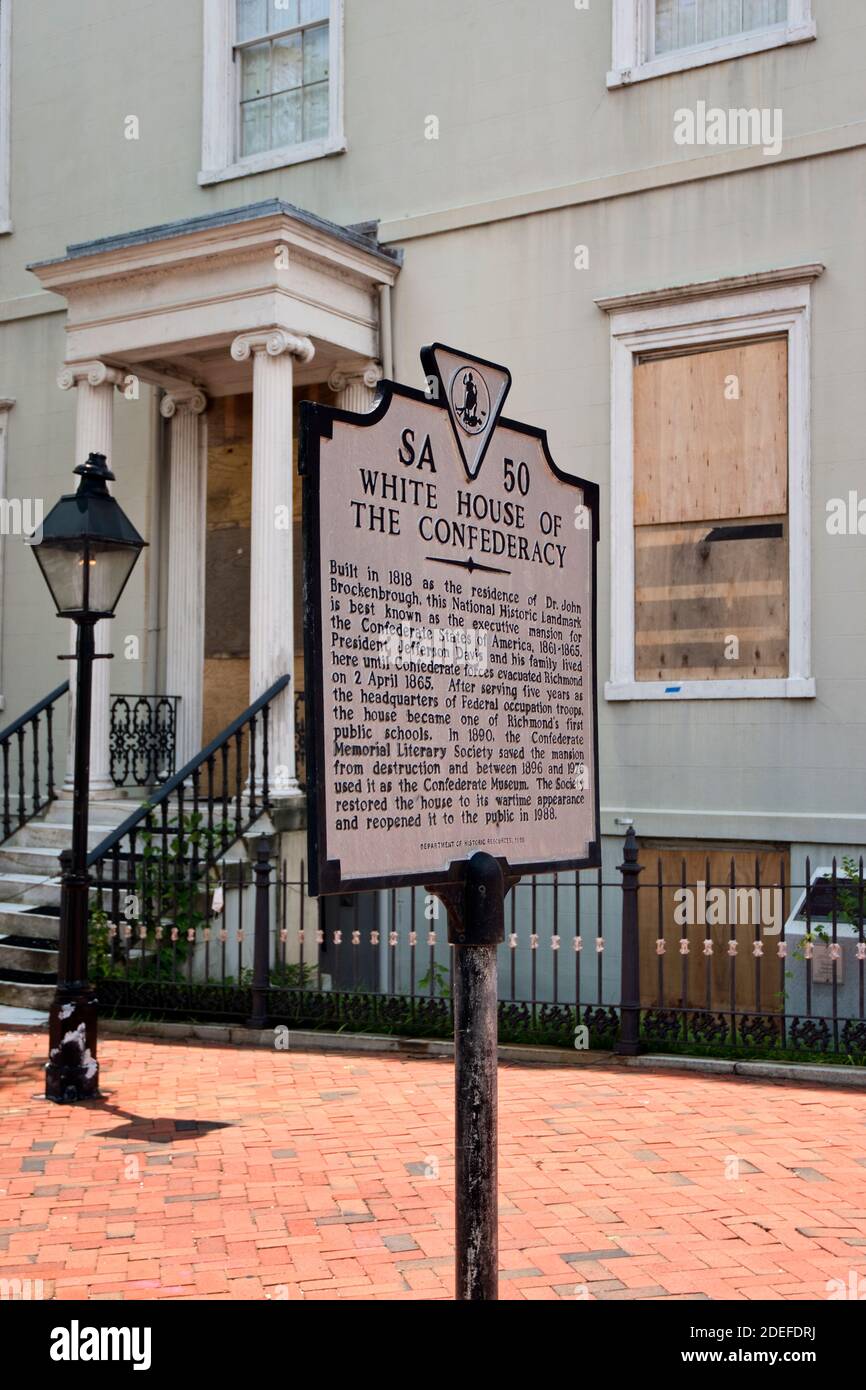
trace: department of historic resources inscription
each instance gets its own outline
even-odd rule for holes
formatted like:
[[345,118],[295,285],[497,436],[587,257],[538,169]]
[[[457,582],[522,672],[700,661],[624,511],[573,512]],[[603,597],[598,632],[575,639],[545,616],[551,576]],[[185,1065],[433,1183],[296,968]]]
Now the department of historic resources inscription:
[[[593,622],[597,493],[593,486],[554,471],[542,433],[496,417],[497,369],[464,355],[450,354],[438,361],[442,379],[432,379],[432,398],[385,382],[383,398],[370,416],[348,416],[321,406],[304,406],[301,467],[305,477],[308,783],[312,806],[311,892],[392,881],[433,882],[480,847],[527,871],[597,863],[598,843]],[[480,452],[475,435],[489,434]]]

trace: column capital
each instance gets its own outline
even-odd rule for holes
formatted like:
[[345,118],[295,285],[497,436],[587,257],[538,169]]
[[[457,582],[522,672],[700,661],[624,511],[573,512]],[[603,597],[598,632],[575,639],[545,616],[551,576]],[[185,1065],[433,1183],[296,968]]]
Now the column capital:
[[202,414],[207,408],[208,402],[205,393],[191,384],[189,387],[179,387],[166,391],[160,402],[159,410],[162,417],[169,420],[174,417],[178,411],[198,416]]
[[128,374],[99,360],[88,361],[65,364],[58,374],[57,383],[61,390],[68,390],[78,386],[80,382],[85,381],[93,388],[108,384],[119,387],[123,384]]
[[266,330],[244,333],[235,338],[231,345],[231,355],[234,360],[239,362],[248,360],[252,354],[265,353],[273,358],[286,353],[298,358],[302,363],[309,363],[315,355],[315,347],[309,338],[296,335],[278,327]]
[[373,360],[356,365],[341,365],[334,369],[328,379],[328,386],[334,392],[338,393],[353,385],[362,385],[374,391],[378,386],[383,377],[383,371],[379,364]]

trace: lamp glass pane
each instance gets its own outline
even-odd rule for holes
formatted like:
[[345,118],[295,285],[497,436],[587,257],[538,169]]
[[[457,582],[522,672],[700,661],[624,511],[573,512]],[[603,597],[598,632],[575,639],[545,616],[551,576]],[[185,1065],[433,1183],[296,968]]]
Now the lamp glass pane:
[[65,546],[53,545],[44,541],[34,548],[34,553],[48,585],[57,611],[63,613],[83,610],[83,567],[79,553]]
[[114,610],[139,553],[138,547],[114,545],[104,546],[92,543],[90,548],[89,569],[89,594],[88,611],[110,613]]
[[59,613],[70,614],[88,612],[112,614],[138,556],[139,548],[125,545],[103,545],[91,542],[86,562],[79,549],[43,542],[34,551]]

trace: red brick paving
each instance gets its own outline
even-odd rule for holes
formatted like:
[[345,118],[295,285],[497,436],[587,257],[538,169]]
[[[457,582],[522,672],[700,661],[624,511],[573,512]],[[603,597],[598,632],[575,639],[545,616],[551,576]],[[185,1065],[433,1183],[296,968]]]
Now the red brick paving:
[[[105,1101],[81,1107],[56,1107],[38,1099],[46,1042],[44,1034],[0,1034],[0,1278],[42,1279],[45,1297],[61,1299],[439,1299],[452,1297],[452,1065],[444,1060],[289,1052],[110,1038],[99,1046]],[[688,1074],[638,1072],[614,1066],[500,1068],[500,1234],[502,1299],[827,1299],[829,1280],[866,1281],[866,1095],[852,1091]]]

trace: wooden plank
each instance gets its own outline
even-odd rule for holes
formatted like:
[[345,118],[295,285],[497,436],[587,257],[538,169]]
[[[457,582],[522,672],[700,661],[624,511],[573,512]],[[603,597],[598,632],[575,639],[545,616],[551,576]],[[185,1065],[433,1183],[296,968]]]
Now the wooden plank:
[[778,515],[787,512],[787,339],[776,339],[640,361],[634,370],[634,493],[635,525],[642,525]]
[[[693,890],[702,882],[706,889],[729,887],[733,860],[735,884],[747,887],[756,884],[756,859],[760,884],[765,890],[780,889],[778,898],[764,900],[768,918],[758,933],[764,952],[761,962],[761,1009],[773,1015],[782,1011],[780,987],[781,970],[777,950],[778,936],[767,932],[775,908],[780,922],[786,920],[790,910],[790,851],[786,846],[702,844],[692,841],[641,843],[639,861],[644,867],[638,896],[639,918],[641,1003],[647,1007],[685,1007],[697,1009],[730,1010],[732,959],[735,1008],[754,1012],[756,1002],[754,906],[739,898],[734,912],[727,894],[723,911],[728,920],[708,925],[700,921],[682,927],[675,919],[677,887],[683,882]],[[733,933],[738,952],[733,958],[727,953],[732,934],[730,919],[736,917]],[[704,956],[704,942],[708,937],[713,943],[712,957]],[[655,947],[660,937],[666,942],[664,956],[660,958]],[[689,956],[680,954],[680,941],[689,940]],[[696,894],[694,908],[700,910],[700,899]]]
[[775,678],[787,676],[789,638],[787,521],[778,517],[782,536],[718,540],[707,539],[717,528],[714,523],[635,528],[635,675],[642,680]]

